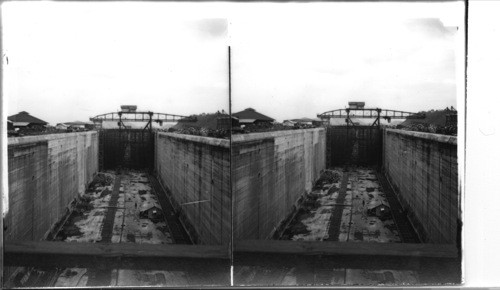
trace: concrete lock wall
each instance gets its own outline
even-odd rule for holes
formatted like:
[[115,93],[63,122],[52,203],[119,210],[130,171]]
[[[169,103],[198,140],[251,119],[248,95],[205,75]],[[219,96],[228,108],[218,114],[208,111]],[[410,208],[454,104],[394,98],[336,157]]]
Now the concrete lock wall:
[[169,133],[157,133],[156,138],[155,168],[159,179],[162,184],[169,192],[170,198],[176,211],[180,212],[180,217],[191,236],[196,238],[198,244],[209,244],[224,245],[229,244],[231,237],[231,200],[230,177],[230,149],[229,140],[204,137]]
[[294,210],[294,206],[301,196],[312,189],[315,181],[325,167],[325,131],[322,127],[313,129],[295,130],[237,135],[232,135],[232,157],[233,209],[234,239],[240,240],[249,239],[265,239],[270,238],[283,220]]
[[457,224],[459,216],[458,164],[457,159],[457,137],[434,134],[387,129],[384,132],[384,166],[386,174],[394,188],[404,208],[408,210],[410,218],[424,242],[437,243],[455,243],[457,239]]
[[8,211],[5,215],[4,222],[4,236],[5,240],[43,240],[54,224],[65,215],[67,206],[80,194],[85,192],[87,184],[91,182],[98,169],[98,143],[97,132],[82,132],[80,133],[70,133],[12,138],[8,138],[8,182],[9,186],[8,199]]

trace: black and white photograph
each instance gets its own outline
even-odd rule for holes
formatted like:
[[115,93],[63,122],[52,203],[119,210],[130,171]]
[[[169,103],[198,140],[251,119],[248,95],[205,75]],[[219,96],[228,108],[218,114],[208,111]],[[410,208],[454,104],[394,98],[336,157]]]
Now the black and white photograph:
[[0,2],[2,67],[1,77],[1,211],[0,260],[2,289],[81,288],[266,288],[497,287],[500,236],[496,230],[498,210],[498,116],[494,100],[500,63],[498,34],[500,5],[488,0],[398,1],[92,1],[9,1]]
[[189,17],[177,3],[119,3],[11,2],[2,4],[4,96],[8,117],[8,194],[3,196],[4,287],[121,287],[126,286],[189,287],[230,285],[231,199],[230,194],[230,119],[229,112],[228,21],[223,18]]
[[460,176],[459,133],[464,110],[463,82],[464,44],[464,2],[443,3],[293,3],[286,7],[273,6],[257,19],[254,13],[231,21],[231,44],[232,112],[239,125],[232,133],[233,219],[233,280],[235,286],[380,286],[455,285],[462,283],[461,254],[461,236],[462,218]]

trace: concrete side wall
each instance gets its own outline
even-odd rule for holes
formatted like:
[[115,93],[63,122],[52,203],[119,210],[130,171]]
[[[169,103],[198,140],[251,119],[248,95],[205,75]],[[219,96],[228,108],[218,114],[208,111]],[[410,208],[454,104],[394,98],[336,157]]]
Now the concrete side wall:
[[9,208],[4,220],[7,229],[4,233],[5,240],[42,240],[54,224],[63,217],[70,202],[80,194],[83,194],[88,183],[92,181],[94,175],[97,171],[98,163],[98,145],[97,132],[59,134],[27,137],[9,138],[8,147],[8,179],[9,185],[8,200]]
[[384,133],[384,166],[386,174],[398,195],[403,207],[407,209],[410,217],[419,234],[424,241],[432,243],[455,243],[457,238],[457,223],[460,217],[459,208],[458,170],[457,155],[457,141],[455,137],[434,134],[387,129]]
[[156,153],[155,166],[159,180],[170,193],[170,197],[175,209],[181,213],[180,219],[186,226],[192,237],[196,237],[198,244],[228,245],[231,237],[231,200],[230,177],[230,153],[229,140],[168,133],[158,133],[156,137]]
[[234,239],[240,240],[251,239],[265,239],[270,237],[281,223],[293,210],[296,203],[305,193],[310,191],[321,172],[325,167],[325,130],[321,128],[316,129],[296,130],[238,135],[234,135],[232,141],[232,171],[234,214]]

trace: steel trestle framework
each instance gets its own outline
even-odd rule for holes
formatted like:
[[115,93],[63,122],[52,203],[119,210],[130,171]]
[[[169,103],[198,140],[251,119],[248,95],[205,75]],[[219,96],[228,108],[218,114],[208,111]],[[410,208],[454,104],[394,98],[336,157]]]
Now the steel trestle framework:
[[[142,160],[148,156],[147,152],[154,152],[154,141],[152,136],[153,126],[153,121],[161,125],[165,122],[197,122],[197,117],[160,113],[156,113],[149,111],[134,111],[125,110],[98,115],[89,119],[95,124],[96,129],[100,130],[99,137],[99,169],[101,170],[105,168],[105,159],[104,155],[115,156],[110,159],[114,165],[119,167],[135,164],[143,164],[140,162],[132,162],[131,150],[140,154]],[[130,127],[125,126],[123,122],[148,122],[143,129],[131,130]],[[106,121],[111,122],[117,122],[118,130],[109,130],[102,128],[102,123]],[[112,153],[105,154],[105,149]]]
[[380,126],[380,117],[390,122],[391,119],[421,119],[425,118],[425,113],[415,113],[402,111],[382,109],[378,108],[346,108],[344,109],[338,109],[330,111],[324,112],[316,116],[322,120],[324,124],[329,125],[330,118],[345,118],[346,124],[349,125],[355,125],[351,118],[376,118],[372,125],[373,126]]
[[118,122],[119,129],[124,128],[123,122],[148,122],[144,128],[152,130],[152,123],[155,122],[161,124],[164,122],[194,122],[197,120],[196,117],[170,114],[162,113],[155,113],[150,111],[146,112],[134,112],[120,111],[118,112],[114,112],[98,115],[89,119],[97,125],[105,121],[114,121]]

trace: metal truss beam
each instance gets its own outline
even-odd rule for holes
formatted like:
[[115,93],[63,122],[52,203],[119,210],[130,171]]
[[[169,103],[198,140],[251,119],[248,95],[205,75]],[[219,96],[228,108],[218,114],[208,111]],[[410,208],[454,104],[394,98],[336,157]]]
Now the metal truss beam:
[[148,112],[126,112],[121,111],[117,112],[114,112],[98,115],[89,119],[95,123],[100,123],[104,121],[129,122],[150,122],[150,121],[159,123],[164,122],[192,122],[196,121],[196,117],[185,116],[172,114]]
[[421,113],[417,113],[401,111],[375,108],[353,109],[345,108],[347,109],[339,109],[325,112],[317,115],[320,119],[341,118],[348,118],[346,117],[355,118],[376,118],[379,116],[385,119],[387,118],[396,119],[402,119],[413,118],[418,119],[425,118],[425,114]]
[[324,122],[328,122],[332,118],[342,118],[346,119],[346,123],[353,124],[351,118],[367,118],[376,119],[372,125],[375,126],[375,125],[380,126],[380,118],[390,121],[392,119],[423,119],[426,115],[423,113],[417,113],[394,110],[383,109],[377,108],[360,108],[356,109],[350,108],[343,109],[338,109],[330,111],[325,112],[317,115],[317,117],[323,120]]

